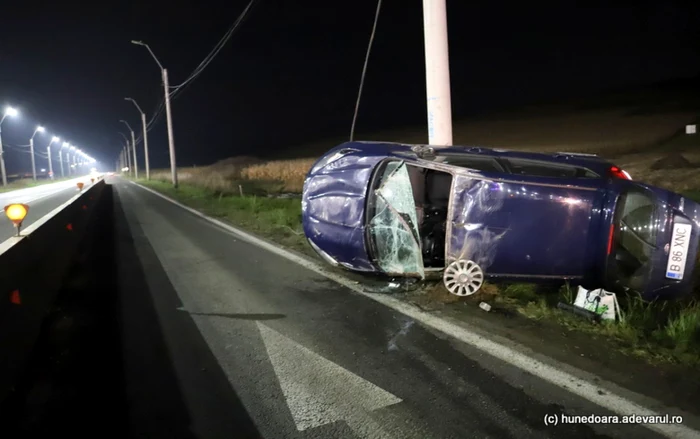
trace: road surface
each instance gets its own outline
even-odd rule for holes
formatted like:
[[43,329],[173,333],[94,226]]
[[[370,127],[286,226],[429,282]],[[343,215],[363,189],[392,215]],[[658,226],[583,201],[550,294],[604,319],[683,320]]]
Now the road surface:
[[[84,176],[69,180],[26,188],[8,192],[0,193],[0,209],[9,204],[14,203],[23,203],[29,205],[29,211],[21,227],[26,228],[35,221],[41,218],[77,194],[77,189],[76,182],[81,181],[89,183],[89,176]],[[0,212],[3,218],[0,221],[0,242],[4,241],[17,232],[4,214],[4,212]]]
[[266,438],[526,438],[661,437],[641,426],[544,425],[544,415],[610,415],[607,411],[467,345],[430,330],[406,316],[240,238],[131,183],[113,178],[117,211],[119,283],[126,397],[129,408],[128,421],[133,437]]

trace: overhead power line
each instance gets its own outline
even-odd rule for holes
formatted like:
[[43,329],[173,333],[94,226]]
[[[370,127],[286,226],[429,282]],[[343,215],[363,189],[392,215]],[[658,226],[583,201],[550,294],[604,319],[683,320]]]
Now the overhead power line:
[[187,79],[177,86],[172,86],[173,89],[179,89],[195,79],[198,75],[202,73],[229,40],[235,31],[245,18],[252,7],[257,0],[251,0],[241,14],[232,25],[213,49],[190,75]]
[[[175,86],[169,87],[174,90],[169,93],[171,101],[178,97],[206,68],[219,53],[252,10],[258,0],[251,0],[243,11],[230,27],[219,41],[209,53],[183,82]],[[149,120],[146,131],[148,132],[159,122],[164,111],[165,99],[162,98]],[[137,138],[137,143],[141,141],[142,135]]]

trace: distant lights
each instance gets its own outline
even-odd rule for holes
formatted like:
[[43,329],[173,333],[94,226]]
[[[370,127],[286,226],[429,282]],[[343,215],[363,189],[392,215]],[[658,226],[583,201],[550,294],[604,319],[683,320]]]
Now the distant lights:
[[18,115],[18,110],[17,110],[14,108],[9,106],[7,107],[6,107],[4,115],[13,117]]

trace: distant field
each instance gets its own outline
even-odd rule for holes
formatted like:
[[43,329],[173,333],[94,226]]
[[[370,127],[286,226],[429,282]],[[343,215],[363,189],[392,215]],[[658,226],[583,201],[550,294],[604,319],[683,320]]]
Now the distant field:
[[[672,151],[682,151],[690,161],[700,163],[700,135],[690,136],[684,134],[685,125],[696,121],[698,113],[689,111],[660,114],[636,114],[633,109],[576,111],[554,110],[550,108],[544,113],[541,109],[523,110],[519,116],[507,115],[487,120],[477,120],[454,124],[454,145],[475,145],[545,152],[560,151],[596,153],[612,159],[631,173],[633,178],[678,191],[700,188],[700,173],[694,168],[677,169],[672,172],[650,170],[649,165]],[[180,180],[223,193],[257,194],[301,191],[304,179],[314,160],[344,139],[332,139],[327,141],[318,141],[288,149],[299,152],[296,158],[266,161],[250,157],[235,157],[223,160],[210,166],[179,169]],[[427,143],[426,130],[398,130],[378,133],[361,139],[395,141],[409,143]],[[168,180],[170,172],[166,170],[153,172],[154,179]]]
[[[616,155],[649,148],[666,142],[679,135],[686,125],[697,119],[697,112],[678,112],[663,114],[636,115],[632,109],[568,112],[563,108],[560,113],[544,114],[533,109],[531,115],[526,109],[517,116],[502,116],[487,120],[476,120],[455,124],[453,131],[453,144],[458,145],[474,145],[497,148],[518,149],[544,152],[557,151],[572,151]],[[427,143],[427,136],[425,132],[407,130],[379,133],[371,138],[375,140],[390,140],[411,143]]]

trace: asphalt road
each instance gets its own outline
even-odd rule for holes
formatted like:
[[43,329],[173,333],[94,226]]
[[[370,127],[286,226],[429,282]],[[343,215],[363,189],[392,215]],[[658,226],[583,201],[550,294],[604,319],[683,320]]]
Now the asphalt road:
[[[79,177],[74,179],[32,187],[17,190],[8,192],[0,193],[0,209],[9,204],[14,203],[23,203],[29,205],[29,211],[22,225],[23,229],[27,227],[37,220],[41,218],[77,194],[77,188],[76,183],[79,181],[89,183],[89,177]],[[0,243],[14,235],[16,231],[4,212],[0,212],[3,216],[0,220]]]
[[480,351],[427,328],[412,319],[283,258],[258,247],[124,180],[110,179],[115,187],[118,269],[125,388],[131,437],[210,438],[525,438],[660,437],[641,426],[565,424],[545,426],[544,415],[611,415],[604,409]]

